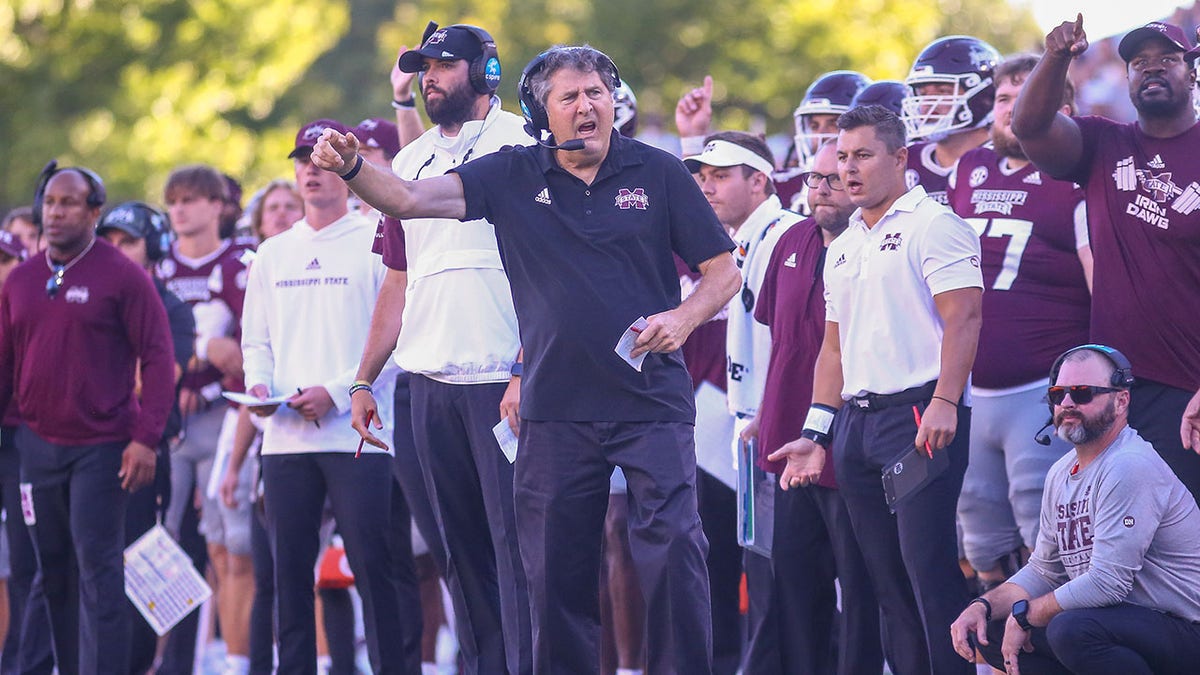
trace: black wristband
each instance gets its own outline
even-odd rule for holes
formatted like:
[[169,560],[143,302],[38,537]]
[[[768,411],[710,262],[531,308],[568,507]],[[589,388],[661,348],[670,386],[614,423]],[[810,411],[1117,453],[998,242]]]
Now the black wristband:
[[351,170],[345,174],[340,175],[341,180],[348,182],[357,176],[363,166],[364,160],[360,153],[356,158],[355,164]]
[[830,433],[822,433],[813,429],[804,429],[800,435],[801,438],[805,438],[811,440],[817,444],[827,448],[830,446],[832,438]]
[[938,399],[948,403],[957,408],[959,404],[945,397],[937,395],[933,395],[930,399]]
[[991,621],[992,617],[992,607],[989,601],[983,597],[976,597],[967,605],[978,603],[984,606],[985,610],[985,620]]
[[416,105],[415,100],[415,96],[403,101],[394,99],[391,104],[393,108],[397,110],[408,109],[415,109]]

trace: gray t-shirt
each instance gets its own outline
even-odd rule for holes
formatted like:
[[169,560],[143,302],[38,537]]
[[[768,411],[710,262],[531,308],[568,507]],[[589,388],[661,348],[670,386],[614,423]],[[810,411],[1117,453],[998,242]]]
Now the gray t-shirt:
[[1200,511],[1191,495],[1149,443],[1127,426],[1110,446],[1090,464],[1072,475],[1077,453],[1069,452],[1050,468],[1045,485],[1038,542],[1030,561],[1011,580],[1036,598],[1052,590],[1063,610],[1108,606],[1123,602],[1158,610],[1193,621],[1200,621]]

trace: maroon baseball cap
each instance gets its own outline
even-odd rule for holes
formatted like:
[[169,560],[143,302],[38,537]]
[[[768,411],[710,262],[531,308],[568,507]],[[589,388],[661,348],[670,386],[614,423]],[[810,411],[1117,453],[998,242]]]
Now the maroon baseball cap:
[[346,126],[336,120],[328,119],[320,119],[304,125],[297,134],[295,142],[295,147],[287,157],[291,158],[309,154],[324,131],[329,127],[344,135],[350,131]]
[[19,260],[24,260],[27,255],[27,250],[18,237],[11,232],[6,230],[0,230],[0,252]]
[[399,152],[400,148],[397,127],[394,123],[382,118],[369,118],[363,120],[353,129],[353,133],[363,145],[383,150],[389,161]]
[[1118,46],[1119,55],[1127,63],[1133,58],[1145,40],[1151,38],[1159,38],[1165,40],[1184,52],[1187,60],[1194,60],[1200,52],[1193,52],[1185,33],[1180,27],[1162,22],[1150,22],[1127,33],[1121,40]]

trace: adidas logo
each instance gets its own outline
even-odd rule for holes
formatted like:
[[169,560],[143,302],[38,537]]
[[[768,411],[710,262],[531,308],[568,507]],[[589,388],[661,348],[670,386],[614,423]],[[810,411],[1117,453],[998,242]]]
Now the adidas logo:
[[309,262],[305,269],[308,270],[317,270],[322,268],[317,258],[313,258],[311,262]]
[[1026,184],[1039,185],[1043,184],[1039,171],[1034,171],[1034,172],[1025,177],[1022,182]]
[[797,265],[796,253],[794,252],[789,255],[789,257],[785,260],[784,265],[786,267],[795,268]]
[[1153,159],[1148,162],[1148,167],[1155,169],[1161,169],[1165,168],[1165,164],[1160,155],[1156,154]]
[[552,204],[550,194],[547,186],[541,190],[541,191],[535,198],[535,202],[547,205]]

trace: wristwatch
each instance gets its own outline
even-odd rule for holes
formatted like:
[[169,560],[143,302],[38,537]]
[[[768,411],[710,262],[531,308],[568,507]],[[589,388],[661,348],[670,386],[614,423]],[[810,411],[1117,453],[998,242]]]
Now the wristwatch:
[[1028,631],[1032,630],[1034,626],[1028,621],[1029,601],[1026,599],[1022,599],[1015,602],[1012,607],[1012,616],[1023,630]]

